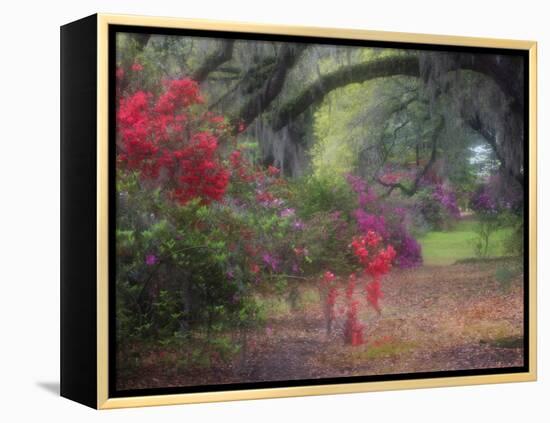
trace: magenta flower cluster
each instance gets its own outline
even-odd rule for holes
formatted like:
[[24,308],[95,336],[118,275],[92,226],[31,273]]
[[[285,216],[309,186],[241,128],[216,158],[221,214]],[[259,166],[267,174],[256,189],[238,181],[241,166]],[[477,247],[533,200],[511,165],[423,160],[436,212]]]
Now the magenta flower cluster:
[[[395,263],[402,268],[409,268],[418,266],[422,264],[422,257],[421,246],[409,233],[404,222],[407,215],[407,209],[403,207],[393,207],[376,200],[375,192],[366,183],[362,178],[352,175],[347,175],[346,179],[353,192],[357,194],[358,208],[353,211],[352,215],[355,219],[359,231],[363,234],[371,232],[377,233],[384,241],[394,246],[396,251],[396,256]],[[451,204],[451,197],[444,199]]]
[[457,202],[455,193],[451,190],[447,188],[441,183],[435,186],[432,193],[432,197],[441,204],[444,209],[453,217],[456,218],[460,217],[460,211]]

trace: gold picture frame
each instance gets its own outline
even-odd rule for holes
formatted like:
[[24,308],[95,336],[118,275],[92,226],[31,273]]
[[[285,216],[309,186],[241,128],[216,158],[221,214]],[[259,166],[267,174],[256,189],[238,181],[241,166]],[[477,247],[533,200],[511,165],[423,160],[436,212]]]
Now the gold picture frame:
[[[84,364],[67,365],[67,369],[62,377],[62,395],[99,409],[241,400],[408,389],[530,381],[535,381],[537,377],[537,309],[536,296],[537,282],[537,115],[537,44],[533,41],[527,41],[360,30],[259,24],[190,19],[96,14],[89,28],[95,27],[96,63],[96,107],[95,126],[96,134],[95,209],[95,310],[88,318],[95,319],[96,354],[91,357],[89,365],[94,368],[95,380],[95,402],[91,397],[90,390],[85,394],[73,394],[71,390],[84,390],[73,380],[78,380],[77,369]],[[216,31],[354,40],[447,46],[504,49],[516,49],[527,53],[529,68],[528,105],[529,109],[528,122],[529,145],[528,172],[529,211],[528,258],[528,313],[529,329],[528,338],[528,372],[396,380],[305,386],[295,386],[223,391],[118,397],[109,396],[109,232],[109,88],[109,25]],[[67,345],[74,341],[68,338],[73,333],[66,329]],[[69,357],[71,349],[62,349],[62,356]],[[70,319],[69,311],[62,305],[62,312]],[[64,377],[71,380],[63,389]],[[66,301],[76,301],[67,294]]]

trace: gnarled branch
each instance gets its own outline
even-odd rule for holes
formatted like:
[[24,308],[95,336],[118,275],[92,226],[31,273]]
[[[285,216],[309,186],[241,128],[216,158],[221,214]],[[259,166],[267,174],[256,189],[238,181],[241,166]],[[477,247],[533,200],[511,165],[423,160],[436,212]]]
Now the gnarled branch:
[[273,129],[279,130],[286,125],[294,118],[302,113],[309,107],[322,101],[325,96],[333,90],[347,85],[353,83],[361,83],[371,79],[401,75],[419,77],[419,67],[418,58],[412,55],[383,58],[363,63],[346,66],[335,71],[321,76],[317,81],[302,91],[296,98],[284,105],[274,117],[273,122]]
[[307,45],[295,44],[284,44],[280,49],[277,59],[272,72],[258,92],[249,99],[240,110],[236,118],[246,125],[248,125],[258,116],[265,111],[275,98],[279,95],[281,91],[288,73],[295,64]]
[[417,191],[421,181],[434,164],[437,158],[437,146],[439,137],[444,127],[444,121],[443,117],[440,117],[439,121],[434,130],[431,137],[431,144],[432,146],[430,158],[421,171],[417,173],[411,187],[410,188],[405,186],[399,182],[395,183],[389,183],[382,181],[379,176],[375,177],[376,182],[389,189],[381,197],[388,197],[395,189],[400,189],[402,193],[408,196],[414,195]]
[[220,49],[216,51],[207,57],[198,69],[193,73],[192,78],[199,83],[203,82],[207,78],[209,74],[215,70],[224,63],[232,59],[233,54],[234,44],[234,40],[228,40],[224,41]]

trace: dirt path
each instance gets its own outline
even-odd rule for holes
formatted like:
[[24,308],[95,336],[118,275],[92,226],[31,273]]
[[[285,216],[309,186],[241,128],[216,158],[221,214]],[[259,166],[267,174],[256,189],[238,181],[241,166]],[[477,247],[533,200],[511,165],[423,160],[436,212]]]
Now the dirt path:
[[[359,290],[355,294],[363,301],[360,318],[365,327],[366,344],[355,347],[344,345],[342,336],[345,307],[342,294],[336,304],[337,316],[333,331],[329,336],[325,333],[323,317],[314,284],[304,284],[301,288],[302,306],[295,312],[283,308],[269,315],[267,327],[252,334],[249,339],[246,356],[214,367],[177,372],[155,365],[140,374],[140,383],[149,387],[287,380],[360,375],[373,375],[522,366],[523,362],[523,291],[519,277],[508,291],[503,291],[494,278],[496,264],[465,264],[442,267],[424,267],[409,271],[395,270],[383,283],[384,296],[381,316],[365,306]],[[123,387],[132,386],[134,382],[127,380]]]

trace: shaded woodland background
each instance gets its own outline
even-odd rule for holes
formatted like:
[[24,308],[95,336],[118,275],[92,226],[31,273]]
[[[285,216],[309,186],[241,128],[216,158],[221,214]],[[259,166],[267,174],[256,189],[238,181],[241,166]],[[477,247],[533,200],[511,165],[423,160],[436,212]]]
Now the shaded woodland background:
[[[117,385],[120,389],[393,373],[521,366],[523,362],[523,319],[524,59],[518,55],[379,48],[139,34],[117,35],[118,160],[117,249]],[[186,172],[181,157],[185,151],[196,168],[198,147],[201,161],[208,155],[208,182],[181,185]],[[160,104],[165,100],[178,105],[162,116]],[[375,256],[384,262],[374,269]]]

